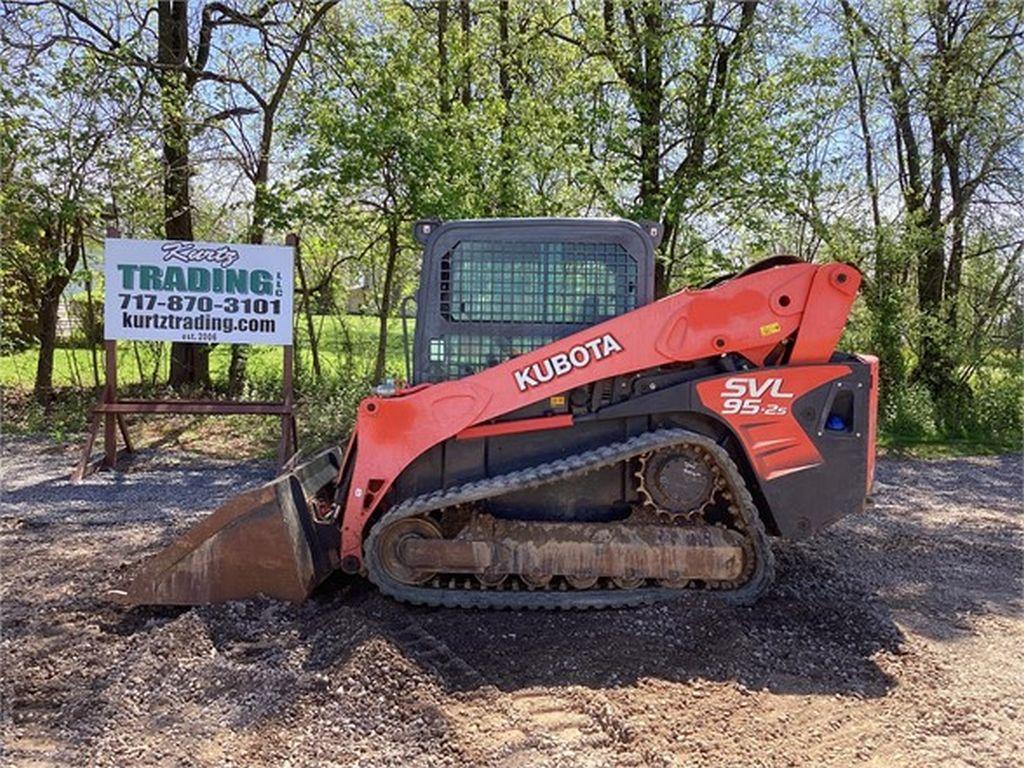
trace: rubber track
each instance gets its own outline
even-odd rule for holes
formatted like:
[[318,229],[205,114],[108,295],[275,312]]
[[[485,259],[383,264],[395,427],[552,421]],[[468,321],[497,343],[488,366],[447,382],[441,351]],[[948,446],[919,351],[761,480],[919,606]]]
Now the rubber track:
[[685,429],[664,429],[654,431],[547,463],[407,499],[383,515],[373,527],[364,544],[364,560],[370,580],[384,593],[403,602],[438,607],[517,609],[598,609],[632,607],[681,598],[696,590],[646,587],[631,590],[603,589],[556,591],[512,591],[453,589],[407,585],[389,577],[376,558],[376,539],[382,530],[397,520],[460,504],[467,503],[574,477],[626,460],[645,452],[680,444],[696,444],[711,453],[724,473],[753,549],[755,561],[753,573],[743,586],[732,590],[700,590],[742,605],[753,603],[771,583],[774,575],[774,560],[765,530],[738,468],[724,449],[708,437]]

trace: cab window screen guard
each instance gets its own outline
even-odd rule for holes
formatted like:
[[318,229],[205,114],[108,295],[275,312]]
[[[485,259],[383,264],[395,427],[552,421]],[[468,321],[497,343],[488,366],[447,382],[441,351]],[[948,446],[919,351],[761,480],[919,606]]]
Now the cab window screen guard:
[[441,316],[449,322],[496,323],[523,323],[561,325],[591,325],[632,310],[637,307],[637,261],[618,243],[571,242],[530,242],[466,240],[458,242],[441,260]]

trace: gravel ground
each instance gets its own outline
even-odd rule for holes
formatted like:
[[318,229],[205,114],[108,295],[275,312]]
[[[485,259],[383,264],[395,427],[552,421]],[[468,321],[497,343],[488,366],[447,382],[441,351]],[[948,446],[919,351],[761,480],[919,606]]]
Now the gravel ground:
[[40,441],[16,439],[4,445],[5,492],[0,520],[2,627],[3,760],[12,765],[43,765],[640,766],[742,765],[1013,766],[1024,764],[1024,625],[1021,610],[1021,457],[880,462],[875,507],[804,543],[778,545],[778,583],[755,608],[731,608],[701,597],[653,608],[595,613],[479,613],[407,608],[386,600],[359,579],[334,578],[302,607],[261,601],[193,609],[121,610],[101,598],[141,556],[155,551],[233,492],[268,477],[268,466],[142,451],[124,473],[98,475],[75,487],[65,482],[73,453]]

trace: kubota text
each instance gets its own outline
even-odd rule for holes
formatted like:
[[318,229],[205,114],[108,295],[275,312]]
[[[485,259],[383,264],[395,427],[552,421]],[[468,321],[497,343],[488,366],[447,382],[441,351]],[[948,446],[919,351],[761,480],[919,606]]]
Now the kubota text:
[[568,351],[557,353],[514,372],[514,376],[518,389],[522,392],[568,373],[577,368],[583,368],[590,364],[592,360],[600,360],[614,353],[622,352],[622,347],[612,334],[606,333],[601,336],[572,347]]

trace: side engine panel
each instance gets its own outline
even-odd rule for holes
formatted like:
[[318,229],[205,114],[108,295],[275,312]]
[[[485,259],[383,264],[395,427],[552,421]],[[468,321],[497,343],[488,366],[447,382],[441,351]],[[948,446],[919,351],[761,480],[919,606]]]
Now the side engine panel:
[[[853,357],[829,364],[762,369],[740,377],[722,377],[696,385],[699,407],[724,421],[743,450],[761,498],[760,505],[772,532],[787,538],[803,538],[845,516],[863,511],[874,445],[873,377],[870,365]],[[764,415],[767,409],[774,409],[777,416]]]

